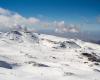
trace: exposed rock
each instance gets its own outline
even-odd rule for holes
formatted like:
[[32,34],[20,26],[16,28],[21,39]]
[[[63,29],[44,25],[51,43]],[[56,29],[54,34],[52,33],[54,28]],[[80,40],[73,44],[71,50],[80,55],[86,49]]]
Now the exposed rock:
[[0,61],[0,67],[7,68],[8,69],[12,69],[13,68],[12,65],[4,61]]
[[100,57],[98,56],[94,53],[90,54],[91,53],[82,53],[83,56],[87,57],[89,61],[96,62],[100,62]]
[[64,76],[69,76],[76,75],[74,73],[70,72],[64,72]]
[[44,67],[51,67],[45,64],[39,63],[34,63],[33,66]]

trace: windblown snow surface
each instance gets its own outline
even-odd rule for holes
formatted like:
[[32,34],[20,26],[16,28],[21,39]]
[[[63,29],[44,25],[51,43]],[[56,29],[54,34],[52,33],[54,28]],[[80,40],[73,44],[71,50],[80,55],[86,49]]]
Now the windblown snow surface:
[[0,33],[0,80],[100,80],[100,45],[95,44],[87,42],[82,41],[77,39],[78,40],[72,39],[68,39],[54,36],[42,34],[33,33],[29,32],[17,31],[13,31],[5,33]]

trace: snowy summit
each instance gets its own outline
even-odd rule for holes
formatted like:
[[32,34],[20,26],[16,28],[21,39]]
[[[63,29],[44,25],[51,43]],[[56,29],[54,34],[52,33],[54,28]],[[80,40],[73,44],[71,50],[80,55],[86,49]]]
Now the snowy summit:
[[27,31],[27,29],[22,30],[16,29],[13,30],[5,33],[0,33],[0,75],[0,80],[99,80],[100,72],[100,45],[95,44],[87,42],[82,41],[78,39],[77,40],[73,39],[68,39],[54,36],[50,35],[34,33],[29,31]]

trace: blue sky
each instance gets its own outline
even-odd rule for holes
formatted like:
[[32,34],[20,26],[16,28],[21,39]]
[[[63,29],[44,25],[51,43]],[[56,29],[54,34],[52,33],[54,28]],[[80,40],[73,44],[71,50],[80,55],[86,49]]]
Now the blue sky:
[[41,20],[45,21],[52,22],[56,20],[57,21],[64,21],[65,24],[69,24],[80,25],[79,28],[84,31],[100,31],[100,20],[99,21],[99,23],[97,19],[99,19],[100,19],[100,5],[100,0],[0,0],[0,7],[16,12],[25,17],[28,17],[33,16],[40,19]]

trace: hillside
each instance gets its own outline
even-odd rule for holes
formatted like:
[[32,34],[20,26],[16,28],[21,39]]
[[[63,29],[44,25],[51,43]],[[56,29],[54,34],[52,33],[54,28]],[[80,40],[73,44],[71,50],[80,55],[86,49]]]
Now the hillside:
[[4,33],[1,32],[0,35],[0,80],[99,80],[100,72],[100,45],[99,45],[92,43],[82,41],[78,39],[68,39],[50,35],[34,33],[30,32],[20,31],[15,30],[13,31],[12,31]]

